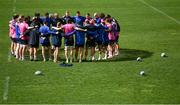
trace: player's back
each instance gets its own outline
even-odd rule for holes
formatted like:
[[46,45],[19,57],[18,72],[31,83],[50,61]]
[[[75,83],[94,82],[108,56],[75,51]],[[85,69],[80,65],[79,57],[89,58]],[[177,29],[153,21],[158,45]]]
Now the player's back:
[[66,24],[61,27],[64,28],[64,30],[65,34],[70,33],[74,31],[75,25],[73,24]]

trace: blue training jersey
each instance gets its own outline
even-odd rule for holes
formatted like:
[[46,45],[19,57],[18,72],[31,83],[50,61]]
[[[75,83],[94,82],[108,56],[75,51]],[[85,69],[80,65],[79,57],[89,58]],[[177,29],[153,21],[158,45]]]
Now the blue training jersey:
[[87,39],[89,37],[96,38],[98,34],[98,30],[97,32],[98,28],[96,25],[90,24],[84,27],[88,30],[87,31],[86,34],[87,32]]
[[50,34],[56,34],[56,32],[51,31],[48,26],[41,26],[39,30],[39,31],[41,34],[40,33],[41,38],[40,36],[40,42],[41,44],[45,43],[49,43],[51,41],[49,40]]
[[77,24],[81,26],[83,26],[83,22],[84,22],[86,18],[82,16],[75,16],[73,17],[75,24]]
[[83,31],[76,30],[75,37],[75,44],[78,45],[84,45],[85,41],[85,32]]
[[109,29],[108,28],[106,25],[102,25],[101,29],[103,29],[101,31],[103,39],[103,43],[105,43],[109,42],[108,31],[105,31]]
[[72,20],[74,24],[74,18],[70,16],[64,16],[63,18],[66,24],[67,22],[68,24],[68,20]]
[[[98,30],[97,41],[102,42],[106,41],[108,39],[104,39],[107,37],[108,38],[107,32],[105,31],[109,28],[106,26],[101,24],[98,26]],[[105,38],[105,36],[106,36],[106,37]]]
[[[52,36],[51,40],[52,44],[58,46],[59,45],[60,46],[62,42],[62,34],[64,33],[60,32],[58,33],[60,34],[52,34]],[[59,32],[56,30],[51,30],[54,32]]]
[[47,17],[41,17],[41,19],[43,22],[43,23],[47,22],[49,24],[46,26],[50,27],[51,23],[51,18]]
[[94,18],[94,20],[96,24],[100,24],[101,23],[101,19],[99,18]]
[[20,38],[20,34],[21,34],[19,27],[16,23],[15,25],[15,35],[16,33],[15,38],[19,39],[17,38]]

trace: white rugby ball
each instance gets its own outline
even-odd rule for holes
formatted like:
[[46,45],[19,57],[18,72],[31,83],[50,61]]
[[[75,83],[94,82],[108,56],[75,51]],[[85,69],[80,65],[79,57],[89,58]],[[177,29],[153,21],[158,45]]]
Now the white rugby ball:
[[37,71],[33,74],[37,75],[41,75],[42,73],[42,71]]
[[143,58],[139,57],[135,60],[140,61],[142,61],[142,59]]
[[140,75],[144,75],[146,73],[144,71],[140,71]]
[[166,57],[166,53],[162,52],[164,53],[161,53],[161,57]]

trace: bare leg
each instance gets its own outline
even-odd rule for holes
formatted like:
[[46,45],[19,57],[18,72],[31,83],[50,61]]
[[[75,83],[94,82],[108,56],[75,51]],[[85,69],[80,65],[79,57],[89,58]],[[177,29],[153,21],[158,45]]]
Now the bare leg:
[[108,53],[108,49],[107,46],[104,46],[104,56],[103,60],[106,60],[107,58]]
[[75,59],[77,62],[78,57],[79,47],[76,47],[75,50]]
[[30,48],[29,51],[30,60],[32,61],[33,57],[32,56],[33,52],[33,48]]
[[16,49],[17,43],[14,43],[13,52],[14,50],[14,55],[16,55]]
[[73,59],[73,47],[70,47],[70,63],[72,63]]
[[24,60],[25,56],[24,58],[25,53],[26,45],[23,45],[22,50],[22,60]]
[[19,49],[20,45],[21,44],[17,43],[16,50],[15,49],[16,59],[20,58],[19,57]]
[[87,60],[88,52],[88,47],[86,47],[85,52],[85,60]]
[[57,47],[56,50],[56,61],[58,61],[59,49],[59,47]]
[[14,42],[11,42],[11,54],[15,55],[14,54]]
[[95,59],[95,47],[91,47],[91,53],[92,61],[96,60]]
[[57,60],[59,60],[60,62],[61,56],[60,58],[61,48],[59,46],[58,49]]
[[99,51],[99,55],[98,60],[101,60],[101,56],[103,49],[102,50],[102,45],[98,45]]
[[19,46],[19,60],[22,60],[22,53],[23,45],[21,43]]
[[112,56],[115,56],[115,44],[113,44],[112,47]]
[[46,47],[42,46],[42,53],[43,61],[45,62],[46,61],[45,54],[45,48]]
[[82,62],[83,54],[83,47],[78,48],[80,49],[80,53],[79,58],[80,56],[79,60],[79,64],[80,63]]
[[119,55],[119,44],[117,42],[115,45],[115,55]]
[[69,47],[65,46],[65,51],[66,63],[69,63],[68,58],[68,48]]
[[56,62],[56,49],[54,49],[54,54],[53,52],[54,58],[54,60],[52,61]]
[[57,61],[59,49],[58,47],[55,47],[54,56],[54,61],[56,64]]
[[37,58],[37,48],[33,48],[34,50],[34,59],[36,62]]
[[112,52],[113,50],[111,45],[108,45],[108,54],[109,56],[107,57],[111,59],[112,57]]

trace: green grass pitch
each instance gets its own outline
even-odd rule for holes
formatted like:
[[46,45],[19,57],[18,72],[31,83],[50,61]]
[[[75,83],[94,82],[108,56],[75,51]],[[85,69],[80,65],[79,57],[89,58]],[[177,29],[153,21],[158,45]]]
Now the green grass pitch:
[[[180,24],[177,22],[180,21],[180,0],[144,0],[149,6],[145,4],[140,0],[0,0],[0,104],[28,104],[32,103],[37,104],[72,104],[70,103],[79,104],[118,104],[122,103],[143,104],[149,103],[162,104],[176,104],[180,103],[180,33]],[[120,54],[117,58],[110,62],[85,62],[81,64],[75,62],[73,67],[69,68],[63,68],[52,62],[33,62],[27,61],[23,62],[15,60],[15,58],[9,56],[9,49],[10,41],[8,37],[8,21],[10,20],[13,13],[13,7],[16,13],[27,15],[33,15],[36,10],[43,14],[47,11],[51,13],[57,12],[64,15],[65,10],[69,10],[73,16],[78,9],[84,15],[88,12],[92,13],[97,12],[101,12],[108,13],[117,18],[121,25],[122,30],[119,42],[121,46]],[[34,73],[37,70],[42,70],[45,76],[35,76]],[[165,58],[160,57],[161,52],[166,52],[169,56]],[[137,62],[136,59],[139,55],[143,58],[143,62]],[[147,75],[145,76],[140,76],[139,73],[143,69]],[[7,93],[7,100],[3,99],[5,93]],[[6,77],[10,77],[9,82],[7,81]],[[7,87],[7,82],[8,84],[8,90]]]

